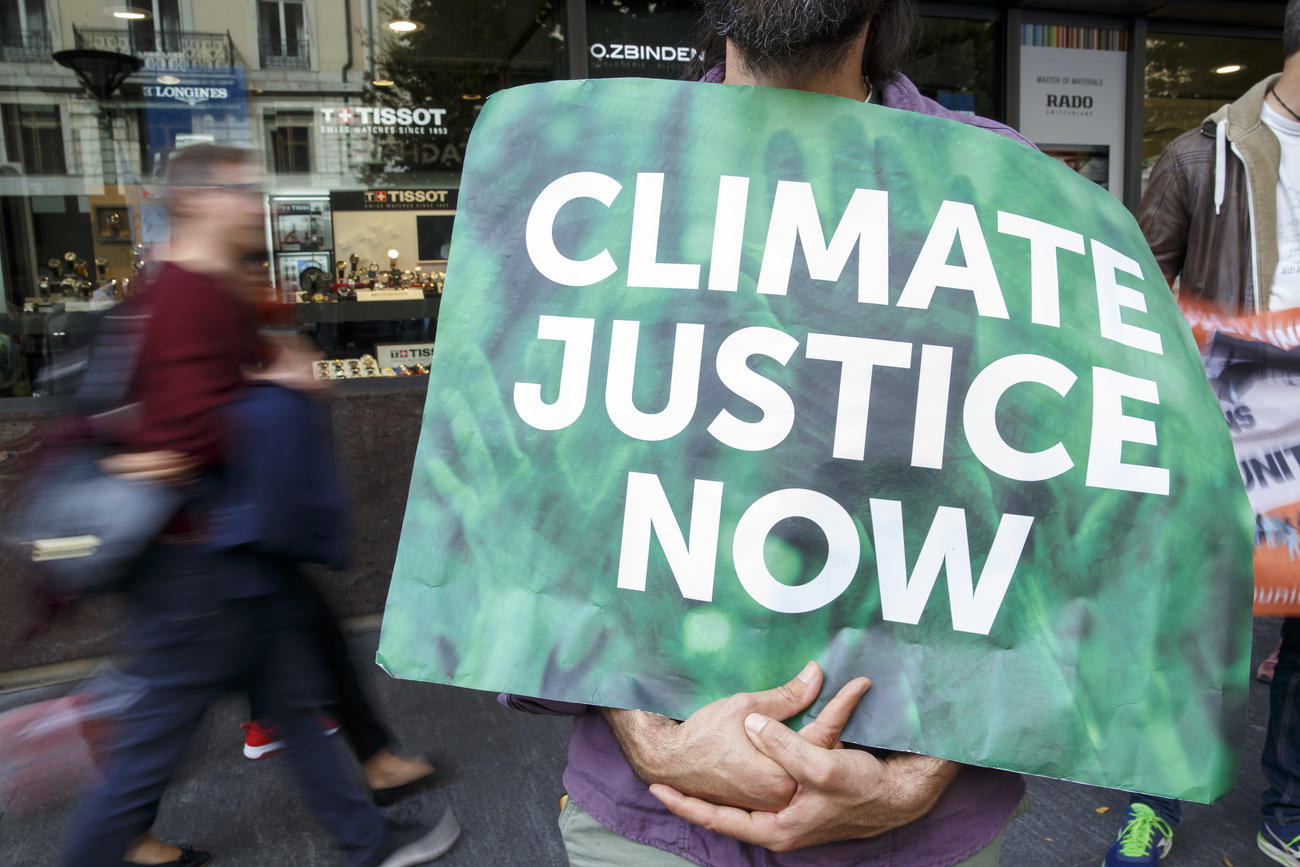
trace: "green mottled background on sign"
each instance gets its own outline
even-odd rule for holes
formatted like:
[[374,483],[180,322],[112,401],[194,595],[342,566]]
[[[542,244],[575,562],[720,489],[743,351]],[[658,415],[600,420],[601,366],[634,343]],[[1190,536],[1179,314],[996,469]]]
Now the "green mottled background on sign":
[[[845,735],[856,742],[1101,785],[1208,802],[1234,785],[1244,713],[1250,632],[1252,522],[1218,405],[1205,383],[1195,348],[1133,218],[1112,196],[1049,158],[1004,137],[946,120],[793,91],[640,80],[547,83],[494,95],[475,126],[463,181],[424,419],[378,657],[399,677],[685,716],[713,698],[781,683],[814,658],[828,669],[820,704],[853,675],[870,675],[874,684]],[[928,312],[857,303],[856,252],[838,284],[810,280],[798,250],[787,297],[754,293],[775,184],[781,179],[811,182],[825,227],[835,227],[855,187],[889,190],[890,300],[896,301],[941,201],[975,203],[1011,319],[977,318],[970,292],[940,288]],[[965,508],[976,577],[1004,512],[1035,517],[1029,541],[989,636],[953,631],[942,574],[918,626],[881,621],[867,498],[902,500],[909,570],[939,505]],[[731,533],[740,515],[758,496],[790,486],[823,491],[855,515],[864,548],[858,575],[834,605],[799,616],[772,613],[749,599],[730,565]],[[911,371],[876,371],[865,462],[831,458],[839,365],[803,358],[809,331],[955,346],[944,469],[909,467],[919,349]],[[656,473],[684,526],[695,478],[726,482],[714,601],[685,601],[654,542],[645,593],[615,587],[627,475]],[[1126,310],[1125,320],[1162,333],[1163,358],[1100,338],[1091,257],[1060,253],[1062,327],[1030,324],[1028,241],[996,232],[999,209],[1070,228],[1140,261],[1146,282],[1119,277],[1144,294],[1149,313]],[[723,174],[752,178],[740,291],[630,289],[625,285],[635,173],[666,173],[659,261],[701,263],[706,286],[718,179]],[[1029,452],[1062,440],[1075,467],[1048,482],[1016,483],[986,471],[966,445],[960,414],[970,377],[995,359],[1024,351],[1054,357],[1080,376],[1066,400],[1038,385],[1015,386],[1000,403],[999,424],[1008,440]],[[613,319],[641,321],[635,400],[644,412],[664,406],[676,322],[707,323],[699,408],[687,431],[660,444],[636,441],[615,430],[604,409],[605,368]],[[704,431],[722,407],[752,421],[758,413],[718,383],[711,359],[724,336],[750,324],[782,328],[802,344],[785,368],[764,357],[750,363],[793,395],[795,428],[780,446],[758,455],[723,447]],[[1125,411],[1157,422],[1159,446],[1125,445],[1124,461],[1169,468],[1172,494],[1162,497],[1085,487],[1094,364],[1158,382],[1160,406],[1125,400]],[[620,271],[595,287],[556,287],[535,271],[523,247],[528,207],[546,184],[574,170],[603,172],[624,185],[611,208],[583,199],[564,206],[554,228],[558,248],[576,259],[609,249]],[[558,432],[536,431],[519,420],[511,401],[515,382],[540,382],[549,401],[558,387],[560,344],[535,338],[540,314],[592,317],[598,323],[587,407],[577,424]],[[767,543],[766,562],[783,581],[808,581],[825,562],[825,538],[807,521],[787,521]]]

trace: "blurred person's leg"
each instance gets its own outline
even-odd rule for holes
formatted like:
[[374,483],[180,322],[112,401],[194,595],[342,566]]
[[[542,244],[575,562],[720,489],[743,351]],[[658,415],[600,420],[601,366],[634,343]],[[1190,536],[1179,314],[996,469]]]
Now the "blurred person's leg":
[[299,586],[276,594],[263,612],[265,636],[250,695],[280,727],[291,768],[309,809],[354,864],[368,863],[379,850],[386,830],[385,820],[352,779],[343,755],[321,730],[319,717],[334,696],[333,682],[314,634],[313,611]]
[[301,585],[302,593],[311,606],[314,631],[326,664],[333,678],[336,702],[331,708],[351,743],[376,800],[381,806],[391,803],[407,791],[409,786],[434,774],[434,766],[421,757],[409,758],[396,755],[388,749],[392,741],[391,734],[379,718],[361,679],[357,662],[350,651],[339,621],[328,603],[312,581],[304,579]]
[[337,618],[327,602],[311,580],[303,580],[299,588],[310,607],[315,634],[325,663],[333,678],[336,702],[330,709],[340,724],[359,761],[364,762],[391,744],[391,735],[378,716],[358,673],[356,662],[349,650],[346,639]]
[[252,629],[247,617],[215,596],[226,564],[194,545],[156,545],[147,554],[134,579],[131,596],[130,645],[135,654],[122,669],[139,685],[140,695],[122,711],[116,725],[104,783],[84,800],[78,812],[63,856],[69,865],[120,865],[129,845],[148,831],[154,820],[161,797],[206,709],[217,696],[239,682]]
[[[336,616],[313,582],[304,578],[296,586],[308,611],[321,658],[332,682],[333,700],[325,709],[341,726],[353,748],[377,802],[384,805],[404,795],[413,784],[430,776],[436,770],[426,759],[401,757],[390,751],[391,735],[380,719],[361,680],[357,663],[349,650],[346,637]],[[275,725],[275,717],[259,690],[250,693],[250,714],[255,726],[246,723],[250,730],[245,742],[245,756],[259,758],[284,747],[283,733]],[[255,736],[260,742],[249,747]]]
[[253,691],[280,726],[285,737],[287,758],[309,809],[353,865],[414,864],[434,859],[449,849],[459,834],[459,827],[448,809],[436,824],[399,827],[388,822],[352,778],[340,747],[326,737],[317,720],[327,704],[334,699],[335,679],[326,662],[316,630],[317,613],[312,596],[306,591],[296,568],[288,566],[285,573],[285,590],[273,596],[263,610],[265,641],[259,641],[261,652]]

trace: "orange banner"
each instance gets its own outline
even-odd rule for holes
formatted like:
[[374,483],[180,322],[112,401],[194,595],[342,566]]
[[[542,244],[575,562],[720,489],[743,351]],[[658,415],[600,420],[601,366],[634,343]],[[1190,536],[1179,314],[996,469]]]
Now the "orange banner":
[[[1202,302],[1180,299],[1179,304],[1215,379],[1211,382],[1220,400],[1248,497],[1256,513],[1254,564],[1255,583],[1254,612],[1256,616],[1300,616],[1300,364],[1278,355],[1276,350],[1300,356],[1300,308],[1247,316],[1232,316]],[[1215,334],[1235,339],[1210,346]]]

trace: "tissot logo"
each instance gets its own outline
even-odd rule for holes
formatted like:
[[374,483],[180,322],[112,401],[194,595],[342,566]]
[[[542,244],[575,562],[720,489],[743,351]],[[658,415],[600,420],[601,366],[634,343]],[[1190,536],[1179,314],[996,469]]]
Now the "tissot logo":
[[142,88],[143,94],[146,98],[161,99],[174,99],[194,106],[212,100],[225,100],[229,98],[228,88],[217,86],[210,87],[188,86],[162,86],[146,85]]
[[363,194],[365,203],[384,204],[396,203],[405,204],[448,204],[448,190],[413,190],[399,189],[397,190],[381,190],[365,191]]
[[602,43],[593,43],[589,49],[591,57],[600,60],[657,60],[675,62],[689,62],[696,53],[695,49],[684,46],[626,44],[612,43],[607,45]]
[[365,106],[345,107],[323,107],[319,109],[321,120],[327,124],[371,126],[442,126],[447,112],[446,108],[370,107]]

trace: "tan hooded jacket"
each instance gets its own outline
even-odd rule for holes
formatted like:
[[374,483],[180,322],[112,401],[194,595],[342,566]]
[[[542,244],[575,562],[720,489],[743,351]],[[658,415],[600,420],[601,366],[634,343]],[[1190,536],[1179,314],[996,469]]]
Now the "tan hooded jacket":
[[1239,99],[1210,115],[1201,127],[1182,134],[1170,144],[1155,163],[1137,213],[1138,222],[1170,285],[1179,277],[1179,292],[1201,298],[1234,313],[1267,312],[1269,293],[1277,263],[1276,191],[1281,150],[1276,137],[1260,118],[1265,94],[1280,76],[1276,74],[1256,84]]

